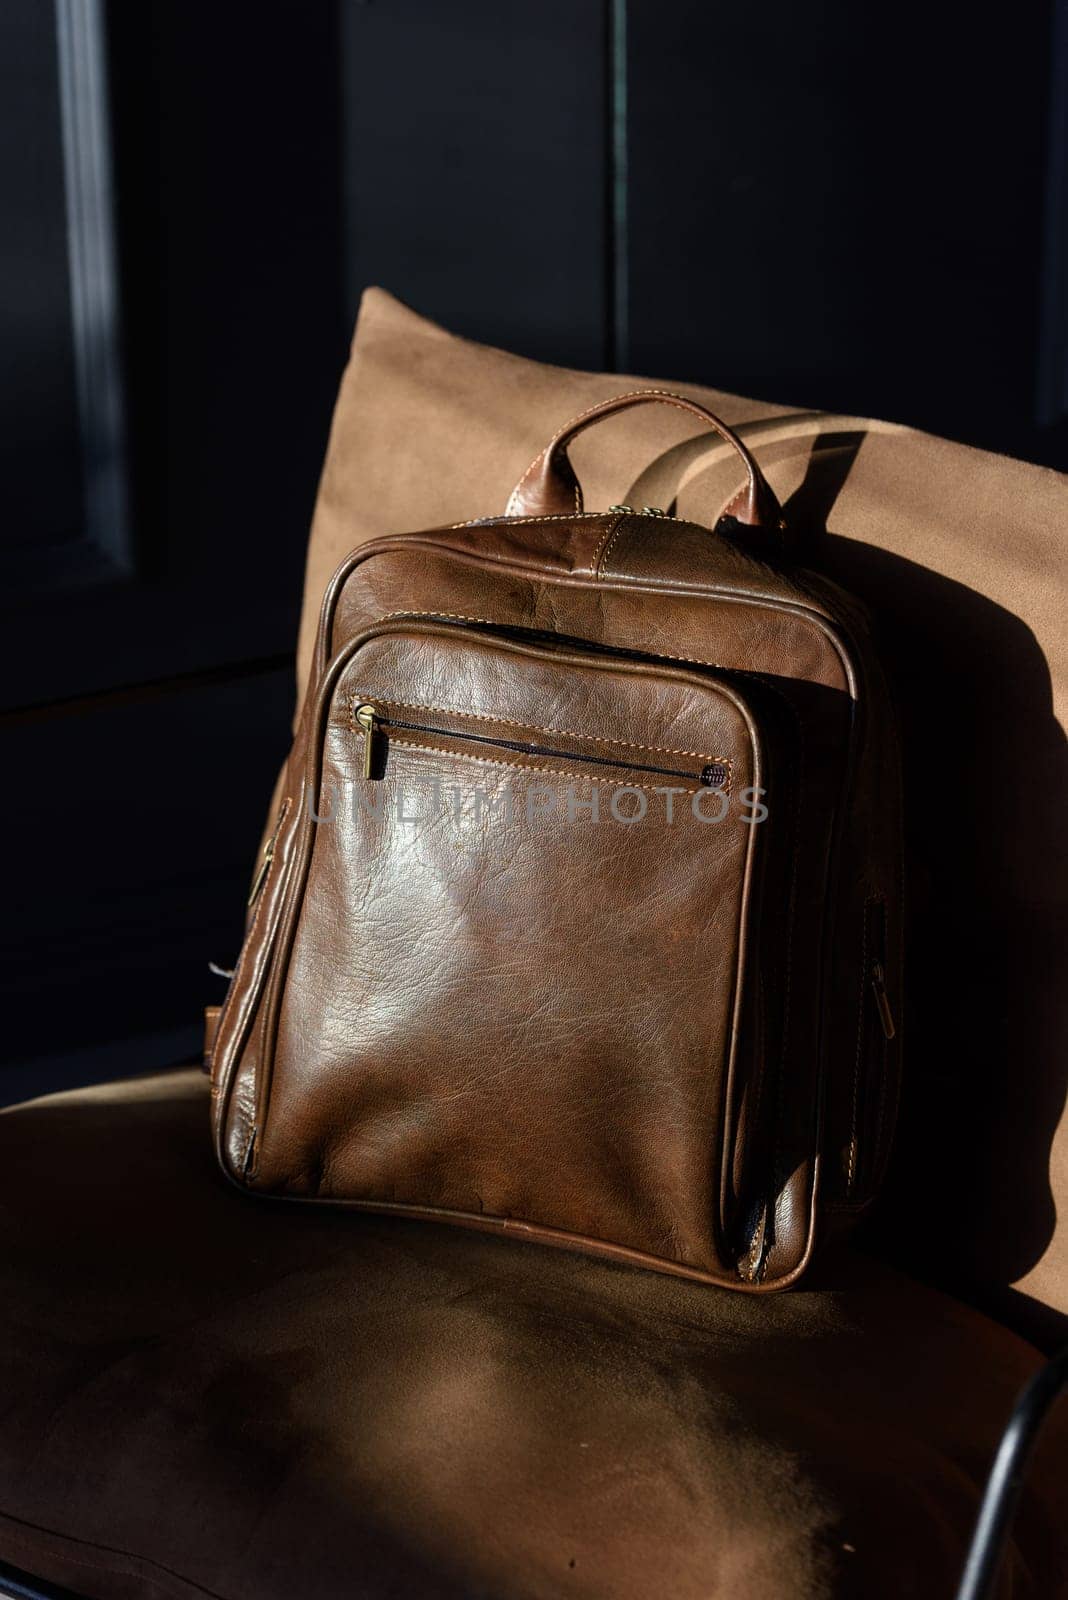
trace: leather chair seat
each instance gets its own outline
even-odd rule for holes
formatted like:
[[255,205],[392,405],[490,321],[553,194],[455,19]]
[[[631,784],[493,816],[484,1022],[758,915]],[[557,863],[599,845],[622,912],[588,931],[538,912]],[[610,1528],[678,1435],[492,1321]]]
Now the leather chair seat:
[[[423,1224],[250,1199],[228,1188],[211,1159],[206,1080],[193,1069],[41,1099],[0,1116],[0,1253],[3,1380],[0,1390],[0,1559],[88,1596],[212,1596],[219,1600],[538,1600],[565,1595],[601,1600],[766,1600],[953,1595],[982,1482],[1014,1396],[1041,1359],[1027,1344],[978,1314],[855,1253],[830,1262],[814,1289],[764,1298],[735,1295],[561,1252]],[[1020,1508],[1003,1594],[1014,1597],[1063,1594],[1068,1542],[1061,1498],[1068,1423],[1052,1422]]]

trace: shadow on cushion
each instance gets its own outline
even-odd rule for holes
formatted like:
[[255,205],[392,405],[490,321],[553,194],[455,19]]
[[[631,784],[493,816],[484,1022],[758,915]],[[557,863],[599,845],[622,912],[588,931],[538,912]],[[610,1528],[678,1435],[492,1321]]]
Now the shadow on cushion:
[[[0,1452],[0,1558],[93,1596],[213,1594],[227,1600],[351,1600],[557,1597],[783,1600],[953,1594],[981,1482],[1015,1393],[1038,1363],[1030,1347],[975,1313],[858,1256],[833,1263],[816,1291],[753,1299],[461,1230],[255,1201],[229,1189],[212,1165],[204,1078],[192,1071],[50,1097],[0,1116],[0,1212],[5,1374]],[[1021,1513],[1005,1594],[1054,1596],[1067,1552],[1059,1497],[1068,1424],[1052,1425]]]

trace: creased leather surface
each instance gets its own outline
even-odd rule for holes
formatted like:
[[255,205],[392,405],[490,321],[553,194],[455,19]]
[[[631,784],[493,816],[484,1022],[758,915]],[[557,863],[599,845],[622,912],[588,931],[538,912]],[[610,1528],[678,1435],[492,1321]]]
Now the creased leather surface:
[[[224,1184],[203,1137],[207,1084],[197,1070],[45,1099],[0,1116],[0,1558],[99,1598],[215,1596],[225,1600],[650,1600],[897,1600],[951,1595],[980,1481],[1015,1392],[1038,1363],[1029,1347],[973,1312],[857,1256],[827,1264],[818,1288],[758,1301],[580,1257],[433,1226],[247,1201]],[[1068,1418],[1061,1412],[1026,1490],[1004,1600],[1059,1600],[1068,1568],[1062,1494]]]
[[[1064,1118],[1068,985],[1064,981],[1066,865],[1062,842],[1068,778],[1060,716],[1068,686],[1064,537],[1068,516],[1068,487],[1062,475],[882,422],[802,410],[672,382],[740,429],[792,519],[831,529],[804,558],[863,598],[876,615],[902,721],[906,782],[909,1062],[894,1199],[883,1208],[890,1249],[930,1277],[997,1297],[1002,1312],[1054,1339],[1068,1337],[1068,1316],[1038,1314],[1068,1303],[1068,1118]],[[300,688],[306,680],[320,599],[334,567],[350,549],[385,534],[499,513],[520,473],[565,417],[634,385],[631,379],[552,368],[454,337],[377,289],[367,292],[335,416],[312,530],[299,658]],[[658,504],[706,524],[740,486],[736,456],[665,407],[646,407],[611,420],[576,441],[570,454],[590,506]]]
[[[760,780],[749,722],[731,691],[681,675],[656,677],[604,661],[588,663],[452,637],[438,635],[388,634],[359,648],[336,689],[322,777],[335,814],[315,829],[306,889],[289,969],[255,1183],[313,1197],[381,1201],[524,1219],[727,1273],[709,1238],[719,1206],[717,1146],[723,1141],[719,1081],[710,1064],[727,1050],[740,960],[738,933],[758,831],[738,821],[747,786]],[[606,734],[664,740],[667,750],[614,749],[616,757],[688,764],[694,773],[673,826],[665,826],[652,785],[671,779],[477,747],[473,754],[440,737],[391,739],[386,775],[373,796],[381,815],[362,808],[361,759],[345,708],[360,700],[401,701],[397,714],[459,726],[464,706],[477,714],[552,716],[553,726],[532,736],[571,745]],[[700,768],[718,755],[729,763],[733,816],[722,825],[702,824],[688,812]],[[614,784],[630,785],[626,805],[647,807],[639,821],[615,824],[608,814]],[[604,785],[604,821],[567,820],[568,798],[591,807],[594,782]],[[511,823],[476,810],[475,786],[490,802],[515,808]],[[619,905],[620,887],[644,900],[640,919]],[[576,915],[576,907],[602,907],[603,915]]]
[[[614,1251],[756,1291],[784,1286],[804,1271],[832,1210],[862,1211],[877,1189],[896,1114],[900,1044],[893,1028],[872,1030],[874,974],[898,1008],[901,994],[899,771],[893,721],[861,607],[788,560],[777,564],[743,538],[621,512],[584,519],[523,517],[378,541],[346,559],[332,580],[320,620],[314,677],[287,770],[288,836],[274,851],[293,860],[278,913],[256,910],[213,1051],[219,1093],[216,1142],[230,1176],[263,1192],[421,1213]],[[482,816],[459,843],[440,817],[416,819],[414,835],[393,819],[408,787],[436,780],[439,794],[522,763],[465,743],[455,724],[466,706],[490,728],[515,721],[543,745],[617,739],[615,779],[643,811],[585,831],[564,815],[564,793],[609,775],[602,756],[545,752],[525,767],[556,813],[538,828],[530,810],[495,828]],[[684,803],[673,826],[648,805],[658,788],[624,767],[642,752],[660,768],[721,763],[736,779],[713,834]],[[647,638],[678,616],[666,661],[648,660]],[[759,831],[742,813],[755,792],[769,799]],[[361,702],[385,733],[372,738],[357,720]],[[878,950],[863,930],[878,914]],[[299,796],[319,796],[315,818]]]

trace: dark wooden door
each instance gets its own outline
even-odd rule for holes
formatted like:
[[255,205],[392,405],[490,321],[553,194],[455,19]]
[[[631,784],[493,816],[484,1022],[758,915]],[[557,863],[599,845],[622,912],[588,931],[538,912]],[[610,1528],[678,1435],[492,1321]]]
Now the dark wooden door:
[[199,1009],[212,992],[207,959],[228,960],[240,935],[243,888],[292,709],[292,656],[306,534],[346,333],[342,288],[336,18],[330,7],[264,6],[252,12],[200,3],[103,7],[94,0],[12,0],[0,10],[0,109],[5,250],[0,315],[5,359],[0,385],[3,540],[6,904],[0,948],[7,1096],[75,1074],[147,1069],[196,1049]]
[[244,883],[291,713],[291,665],[306,535],[332,402],[361,288],[377,281],[456,331],[550,361],[697,380],[795,403],[887,416],[1062,467],[1068,466],[1065,263],[1068,100],[1064,3],[1026,3],[996,28],[911,1],[877,14],[839,0],[748,7],[697,0],[316,0],[261,0],[254,8],[193,1],[8,0],[0,12],[0,193],[5,243],[0,269],[0,383],[7,898],[0,956],[5,1009],[3,1097],[68,1078],[146,1069],[194,1050],[209,958],[228,961],[239,939]]

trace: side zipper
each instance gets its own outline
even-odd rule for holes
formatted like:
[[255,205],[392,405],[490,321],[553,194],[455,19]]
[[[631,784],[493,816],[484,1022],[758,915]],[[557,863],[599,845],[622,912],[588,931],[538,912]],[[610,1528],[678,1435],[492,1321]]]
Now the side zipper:
[[246,904],[246,909],[251,909],[256,903],[264,887],[272,865],[277,841],[288,805],[284,802],[277,815],[273,830],[263,846],[259,863],[254,876]]
[[[253,918],[249,914],[261,899],[274,865],[278,840],[291,808],[291,800],[288,796],[281,803],[271,832],[263,845],[246,904],[246,929],[245,938],[236,968],[230,975],[230,982],[217,1023],[213,1053],[213,1066],[219,1063],[218,1040],[225,1038],[231,1025],[231,1014],[238,991],[236,980],[248,964],[250,944],[260,912]],[[238,1024],[240,1038],[227,1040],[227,1065],[222,1071],[228,1085],[237,1061],[246,1041],[248,1025],[254,1016],[258,1004],[259,986],[253,1003],[248,1006]],[[263,934],[264,941],[270,948],[277,932],[277,908],[274,919]],[[253,1125],[245,1153],[244,1164],[247,1168],[256,1131]],[[227,1108],[224,1112],[218,1137],[222,1140],[225,1130],[225,1119],[228,1115],[229,1092],[227,1087]]]
[[883,1033],[887,1043],[896,1037],[896,1027],[885,984],[885,973],[882,960],[872,962],[871,973],[871,986]]

